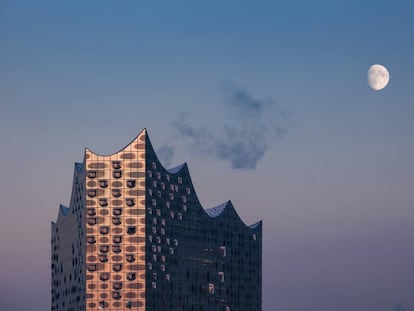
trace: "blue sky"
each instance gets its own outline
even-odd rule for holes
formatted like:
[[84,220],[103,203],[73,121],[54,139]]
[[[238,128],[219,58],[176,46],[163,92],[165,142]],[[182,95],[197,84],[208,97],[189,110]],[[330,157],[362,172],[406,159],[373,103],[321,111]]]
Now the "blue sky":
[[[399,304],[414,311],[413,235],[414,139],[413,105],[414,5],[408,1],[154,1],[150,4],[142,1],[2,1],[0,5],[0,168],[3,174],[0,184],[1,205],[0,236],[2,264],[0,268],[0,310],[22,310],[29,300],[35,310],[49,309],[49,221],[55,220],[58,204],[69,201],[73,162],[82,160],[84,146],[102,154],[112,153],[127,144],[145,126],[156,149],[165,146],[173,148],[172,165],[187,161],[201,202],[208,207],[231,199],[247,224],[264,218],[263,310],[333,310],[337,311],[388,310]],[[200,141],[181,135],[175,124],[185,116],[189,126],[215,137],[224,137],[226,127],[239,128],[241,121],[256,126],[248,116],[240,121],[226,110],[234,90],[242,90],[252,102],[271,103],[274,114],[261,112],[258,118],[266,118],[266,127],[282,126],[285,131],[282,136],[266,130],[266,148],[253,167],[238,169],[232,168],[232,155],[212,152],[203,156],[192,147]],[[367,70],[373,63],[381,63],[390,70],[391,82],[382,92],[369,89],[366,79]],[[279,120],[277,111],[289,111],[289,118]]]

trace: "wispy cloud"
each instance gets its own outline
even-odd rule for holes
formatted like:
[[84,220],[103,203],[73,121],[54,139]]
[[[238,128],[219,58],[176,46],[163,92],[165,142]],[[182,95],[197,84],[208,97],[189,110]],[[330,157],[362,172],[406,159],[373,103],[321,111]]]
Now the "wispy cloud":
[[164,145],[157,151],[157,155],[164,166],[168,168],[169,167],[171,166],[174,154],[174,149],[172,146],[168,145]]
[[391,310],[392,311],[407,311],[407,310],[404,306],[400,304],[397,304],[393,306]]
[[200,156],[213,156],[221,160],[229,162],[234,169],[254,169],[272,145],[280,138],[287,133],[288,125],[292,115],[292,112],[283,108],[278,105],[271,99],[264,100],[255,98],[244,88],[237,86],[227,88],[224,92],[223,117],[223,123],[218,133],[212,131],[206,126],[196,126],[189,121],[189,114],[183,114],[179,120],[173,123],[177,132],[191,151]]

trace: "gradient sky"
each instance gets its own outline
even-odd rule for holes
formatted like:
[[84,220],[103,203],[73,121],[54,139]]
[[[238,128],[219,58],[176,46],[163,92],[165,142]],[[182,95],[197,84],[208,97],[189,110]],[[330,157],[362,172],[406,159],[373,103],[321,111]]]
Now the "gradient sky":
[[[393,311],[414,310],[414,60],[414,5],[412,1],[318,1],[150,1],[16,1],[0,0],[0,169],[2,176],[0,183],[1,210],[0,229],[0,311],[50,310],[50,222],[56,219],[59,203],[69,204],[74,161],[82,161],[85,145],[100,154],[114,153],[128,143],[146,126],[155,148],[173,147],[172,165],[187,161],[199,198],[206,208],[231,199],[246,224],[264,219],[263,282],[263,311]],[[231,154],[208,153],[203,155],[192,148],[198,141],[180,134],[177,126],[185,117],[192,127],[220,138],[227,126],[239,126],[238,119],[225,112],[231,97],[229,90],[242,90],[253,103],[270,103],[289,114],[285,120],[274,120],[274,125],[284,127],[281,136],[265,130],[266,147],[253,168],[233,168]],[[379,92],[369,89],[366,79],[367,70],[373,63],[381,63],[390,70],[391,80],[387,88]]]

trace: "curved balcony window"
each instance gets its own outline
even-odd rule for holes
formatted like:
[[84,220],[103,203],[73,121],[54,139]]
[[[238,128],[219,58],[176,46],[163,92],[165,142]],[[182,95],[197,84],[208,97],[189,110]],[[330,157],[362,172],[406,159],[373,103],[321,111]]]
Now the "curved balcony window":
[[149,215],[152,215],[152,209],[151,208],[147,208],[147,211]]
[[121,162],[119,161],[112,161],[112,168],[115,169],[121,169]]
[[97,177],[95,176],[97,175],[96,171],[88,171],[87,173],[87,177],[92,179]]
[[130,188],[134,188],[136,185],[136,181],[134,180],[128,180],[127,183],[127,187]]
[[108,181],[106,180],[100,180],[99,182],[99,186],[102,188],[107,188],[108,186]]
[[155,179],[153,182],[153,187],[156,188],[157,188],[157,182]]
[[112,297],[114,300],[118,300],[121,299],[121,295],[120,292],[114,291],[112,293]]
[[187,200],[186,196],[182,196],[182,202],[185,203],[187,202]]
[[112,251],[115,253],[120,253],[121,252],[121,248],[120,245],[113,245],[112,247]]
[[122,242],[122,236],[113,236],[112,240],[113,238],[113,243],[117,243],[118,244]]
[[131,309],[132,307],[132,302],[131,301],[127,301],[125,306],[127,307],[125,308]]
[[89,264],[87,268],[88,271],[92,272],[96,271],[96,264]]
[[118,272],[122,270],[122,264],[113,264],[113,271]]
[[126,260],[131,263],[135,261],[135,256],[132,254],[127,254],[126,256]]
[[87,221],[88,225],[94,225],[98,222],[97,221],[96,217],[88,217]]
[[87,208],[87,215],[90,216],[95,216],[96,214],[95,208]]
[[122,177],[122,171],[113,171],[113,178],[118,179]]
[[161,179],[161,175],[158,171],[156,174],[156,178],[159,179]]
[[120,225],[121,223],[121,218],[119,217],[112,217],[112,223],[115,225]]
[[131,198],[127,198],[126,201],[126,205],[130,207],[134,206],[135,204],[135,199]]
[[120,208],[114,208],[113,211],[113,215],[116,216],[120,216],[122,213],[122,209]]
[[94,244],[96,243],[96,239],[95,236],[87,236],[87,242],[90,244]]
[[152,171],[148,170],[147,173],[148,177],[151,178],[152,178]]
[[161,242],[161,238],[157,236],[156,239],[156,241],[159,245]]
[[131,226],[127,228],[127,233],[130,234],[135,234],[136,232],[136,227],[135,226]]
[[123,286],[124,285],[120,282],[115,282],[117,283],[113,283],[113,290],[121,290]]
[[180,177],[179,176],[177,180],[178,184],[182,184],[182,178]]
[[152,270],[152,264],[150,263],[147,264],[148,270]]
[[88,191],[87,193],[88,197],[92,198],[96,196],[97,195],[97,191],[95,190],[88,190]]
[[109,280],[109,273],[105,272],[104,272],[102,273],[101,273],[99,278],[100,278],[101,281],[105,281]]
[[102,253],[107,253],[109,250],[109,246],[107,245],[100,245],[99,247],[99,251]]
[[154,206],[154,208],[157,204],[156,200],[154,199],[151,200],[152,206]]
[[165,272],[166,268],[165,270],[165,265],[163,264],[161,266],[160,265],[161,271]]
[[182,207],[183,211],[186,212],[187,210],[187,205],[184,204]]
[[153,194],[152,189],[148,189],[148,192],[149,196],[153,196],[151,195]]
[[108,205],[108,200],[106,198],[103,198],[99,199],[99,205],[103,207],[109,206]]
[[107,226],[103,226],[99,228],[99,230],[100,234],[101,234],[105,235],[109,233],[109,227]]
[[121,190],[119,189],[113,189],[112,191],[112,195],[117,198],[121,196]]
[[108,262],[108,258],[106,254],[100,254],[99,257],[99,261],[103,263]]
[[162,182],[161,185],[162,190],[165,190],[165,183]]
[[108,305],[109,304],[104,301],[99,301],[99,305],[98,303],[99,307],[99,309],[105,309]]
[[170,200],[174,200],[174,196],[173,193],[169,193],[169,198]]
[[128,273],[126,277],[128,281],[132,281],[136,279],[136,273]]
[[152,169],[156,169],[156,167],[157,167],[155,162],[152,162]]

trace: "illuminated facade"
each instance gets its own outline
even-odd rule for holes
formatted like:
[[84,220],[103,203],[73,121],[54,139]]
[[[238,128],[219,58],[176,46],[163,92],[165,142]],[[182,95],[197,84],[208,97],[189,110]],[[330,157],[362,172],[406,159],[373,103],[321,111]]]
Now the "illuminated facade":
[[203,209],[195,193],[186,164],[169,170],[163,168],[155,154],[145,129],[126,147],[117,153],[106,156],[98,155],[86,149],[83,163],[75,163],[71,201],[68,208],[61,205],[56,223],[52,223],[51,257],[52,261],[52,310],[78,311],[103,309],[107,310],[184,311],[260,311],[262,290],[262,222],[247,227],[238,216],[230,201],[214,208]]

